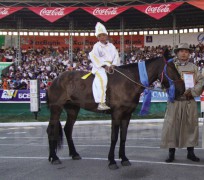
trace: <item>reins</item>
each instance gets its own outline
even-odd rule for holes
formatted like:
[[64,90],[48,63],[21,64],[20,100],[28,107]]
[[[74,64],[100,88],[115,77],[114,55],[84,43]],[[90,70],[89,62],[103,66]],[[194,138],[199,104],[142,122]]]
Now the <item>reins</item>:
[[[112,73],[107,72],[107,73],[112,74],[114,73],[114,71],[118,72],[120,74],[135,84],[136,84],[144,88],[149,90],[161,92],[165,92],[167,90],[164,89],[160,90],[149,87],[147,87],[140,83],[135,81],[120,71],[114,68]],[[161,75],[162,75],[163,78],[163,71]]]

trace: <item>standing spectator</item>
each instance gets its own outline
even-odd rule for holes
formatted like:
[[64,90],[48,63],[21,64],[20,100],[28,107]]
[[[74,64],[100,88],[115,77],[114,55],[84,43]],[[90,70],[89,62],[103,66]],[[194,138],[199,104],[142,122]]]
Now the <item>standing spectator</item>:
[[197,104],[193,97],[201,95],[203,88],[204,77],[200,73],[197,66],[190,62],[189,63],[189,58],[191,50],[187,43],[181,43],[175,51],[176,57],[173,61],[182,77],[184,72],[188,72],[192,73],[195,79],[195,83],[194,87],[186,89],[185,93],[180,97],[173,102],[168,102],[162,131],[161,144],[161,148],[169,148],[169,156],[166,160],[167,163],[174,161],[175,155],[175,148],[182,148],[187,147],[187,158],[191,160],[197,162],[201,160],[195,156],[194,151],[194,146],[198,146],[198,129],[199,131],[197,112]]

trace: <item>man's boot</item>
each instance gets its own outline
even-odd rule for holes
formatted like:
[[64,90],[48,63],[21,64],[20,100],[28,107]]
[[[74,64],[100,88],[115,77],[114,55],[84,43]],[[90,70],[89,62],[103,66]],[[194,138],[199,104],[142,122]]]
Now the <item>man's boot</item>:
[[187,155],[187,159],[189,159],[196,162],[199,162],[201,160],[199,158],[195,156],[194,151],[194,147],[187,147],[188,154]]
[[175,148],[169,148],[169,156],[166,160],[167,163],[173,162],[175,158]]

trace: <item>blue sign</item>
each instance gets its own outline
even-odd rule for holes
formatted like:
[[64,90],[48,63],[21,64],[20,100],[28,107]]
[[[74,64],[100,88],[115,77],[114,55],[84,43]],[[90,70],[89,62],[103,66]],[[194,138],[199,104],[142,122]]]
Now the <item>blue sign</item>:
[[197,38],[198,42],[200,43],[204,42],[204,33],[200,33]]

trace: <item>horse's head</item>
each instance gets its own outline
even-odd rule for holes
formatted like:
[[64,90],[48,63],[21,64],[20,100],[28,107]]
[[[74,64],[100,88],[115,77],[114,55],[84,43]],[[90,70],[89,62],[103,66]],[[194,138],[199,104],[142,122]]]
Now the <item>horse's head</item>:
[[168,62],[165,66],[164,68],[163,79],[161,83],[162,83],[162,87],[163,85],[167,90],[171,89],[172,90],[173,85],[175,88],[175,98],[176,98],[184,94],[185,90],[185,86],[184,82],[181,77],[173,62]]

